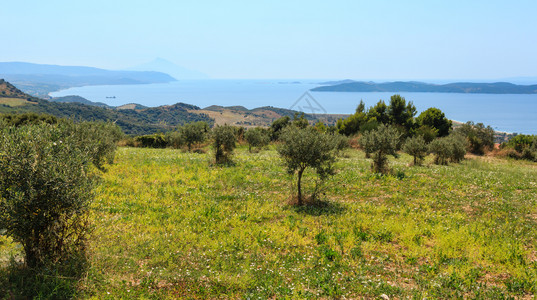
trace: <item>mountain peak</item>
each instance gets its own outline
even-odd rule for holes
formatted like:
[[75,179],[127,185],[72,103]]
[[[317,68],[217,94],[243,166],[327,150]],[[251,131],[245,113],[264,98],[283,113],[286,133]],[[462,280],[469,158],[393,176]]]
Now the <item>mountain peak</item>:
[[206,79],[210,77],[205,74],[198,71],[185,68],[174,63],[166,59],[158,57],[151,61],[128,69],[130,70],[143,71],[155,71],[162,72],[168,74],[172,76],[176,79]]

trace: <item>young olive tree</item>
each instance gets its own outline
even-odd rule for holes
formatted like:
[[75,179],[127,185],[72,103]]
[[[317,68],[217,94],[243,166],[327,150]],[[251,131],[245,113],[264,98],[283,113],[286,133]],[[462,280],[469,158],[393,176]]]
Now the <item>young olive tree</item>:
[[93,159],[87,148],[79,146],[79,138],[71,128],[59,125],[40,124],[32,126],[6,127],[0,131],[0,228],[5,229],[8,235],[21,244],[24,250],[26,264],[30,267],[37,267],[49,263],[57,263],[77,257],[84,257],[85,243],[88,224],[85,220],[93,194],[92,190],[94,182],[90,166]]
[[414,157],[413,165],[420,165],[427,154],[428,148],[424,138],[421,136],[414,136],[416,137],[411,137],[407,139],[403,147],[403,151],[408,154]]
[[447,137],[439,138],[432,141],[429,145],[429,152],[433,153],[435,156],[434,160],[435,164],[443,165],[447,165],[449,161],[457,163],[464,159],[466,152],[466,141],[464,137],[458,134],[453,134]]
[[321,182],[334,173],[333,167],[341,140],[336,139],[334,135],[330,135],[322,133],[312,127],[298,128],[295,126],[289,126],[283,130],[280,136],[281,143],[277,149],[286,166],[289,174],[297,174],[297,191],[298,205],[303,205],[302,187],[301,184],[303,173],[307,168],[311,168],[315,170]]
[[218,164],[222,164],[231,162],[231,156],[233,151],[236,146],[236,141],[237,141],[235,129],[232,126],[226,125],[214,127],[212,131],[213,141],[213,145],[215,152],[215,162]]
[[207,132],[209,127],[207,123],[202,121],[191,123],[186,124],[179,128],[179,130],[182,141],[186,143],[190,152],[193,144],[200,143],[204,141]]
[[252,147],[263,147],[269,144],[270,140],[270,135],[268,131],[268,130],[258,127],[254,128],[252,128],[247,130],[244,134],[244,138],[248,143],[249,147],[249,151],[252,152]]
[[387,163],[387,155],[397,156],[396,151],[401,135],[397,129],[393,127],[382,124],[376,129],[364,133],[360,139],[359,143],[366,153],[373,154],[373,161],[372,168],[375,172],[382,173],[388,172]]

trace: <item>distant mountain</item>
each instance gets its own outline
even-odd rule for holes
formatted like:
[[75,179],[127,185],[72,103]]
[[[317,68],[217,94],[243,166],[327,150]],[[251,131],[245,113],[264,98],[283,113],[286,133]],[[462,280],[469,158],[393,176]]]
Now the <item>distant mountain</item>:
[[162,72],[168,74],[179,80],[184,79],[206,79],[210,77],[202,72],[188,69],[177,65],[167,60],[161,58],[157,58],[150,62],[133,67],[127,70],[144,71],[155,71]]
[[171,82],[176,80],[169,75],[161,72],[147,71],[142,72],[138,71],[114,71],[90,67],[76,66],[65,66],[38,64],[19,62],[0,62],[0,77],[10,82],[19,88],[35,96],[46,97],[50,92],[71,87],[94,85],[142,84]]
[[507,82],[485,83],[474,83],[464,82],[444,84],[442,85],[419,82],[388,82],[384,83],[364,82],[356,82],[342,83],[334,85],[323,86],[312,89],[312,91],[321,92],[409,92],[424,92],[447,93],[472,93],[495,94],[537,94],[537,85],[517,85]]

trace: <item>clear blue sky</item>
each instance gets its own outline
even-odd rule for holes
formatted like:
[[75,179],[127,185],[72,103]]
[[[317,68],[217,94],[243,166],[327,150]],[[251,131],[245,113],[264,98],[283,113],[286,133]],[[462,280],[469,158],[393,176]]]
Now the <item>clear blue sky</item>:
[[185,67],[203,72],[214,78],[342,78],[365,79],[490,79],[523,76],[537,76],[537,0],[496,1],[492,0],[410,1],[310,1],[273,0],[269,1],[217,1],[131,0],[127,1],[101,0],[82,1],[66,0],[33,0],[7,1],[1,2],[0,19],[1,36],[0,61],[16,61],[68,65],[85,65],[113,69],[127,68],[161,57]]

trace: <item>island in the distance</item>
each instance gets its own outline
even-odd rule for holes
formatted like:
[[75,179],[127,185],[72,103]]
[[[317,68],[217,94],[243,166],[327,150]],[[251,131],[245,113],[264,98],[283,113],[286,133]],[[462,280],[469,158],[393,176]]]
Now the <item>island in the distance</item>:
[[359,81],[344,80],[340,82],[329,82],[321,83],[326,85],[310,89],[316,92],[420,92],[443,93],[471,93],[494,94],[537,94],[537,85],[518,85],[506,82],[486,83],[477,83],[463,82],[444,84],[433,84],[421,82],[404,82],[400,81],[379,83]]

